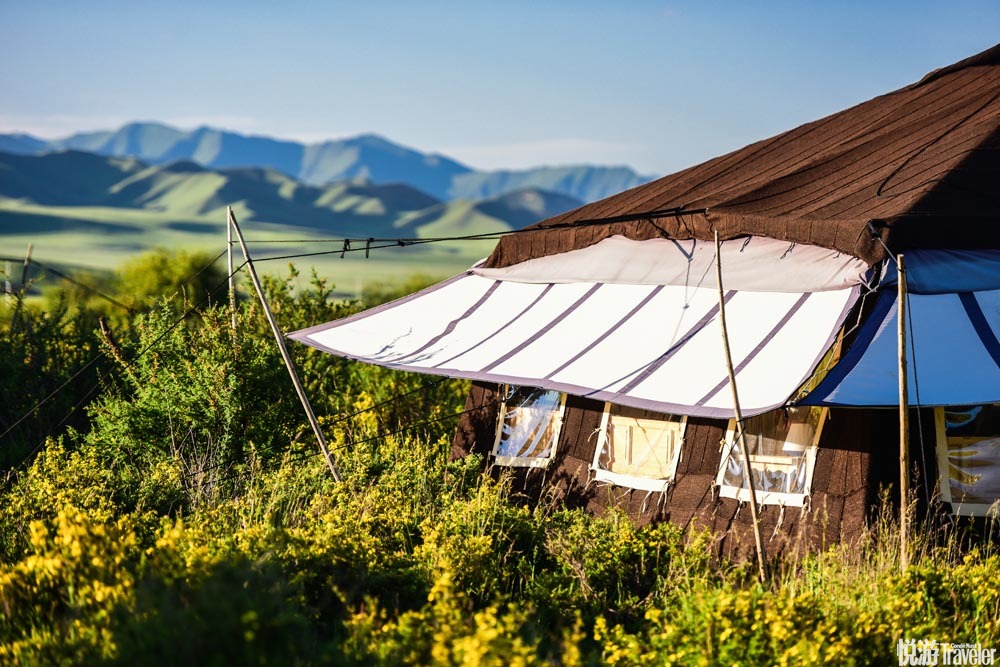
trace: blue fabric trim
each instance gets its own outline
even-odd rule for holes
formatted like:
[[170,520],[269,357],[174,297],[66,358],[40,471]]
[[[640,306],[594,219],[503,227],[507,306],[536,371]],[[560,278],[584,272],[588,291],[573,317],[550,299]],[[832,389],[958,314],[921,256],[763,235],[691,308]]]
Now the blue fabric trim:
[[[907,271],[907,290],[915,294],[934,294],[1000,290],[1000,250],[921,249],[903,252]],[[898,274],[894,261],[889,261],[881,283],[882,288],[897,284]]]
[[872,312],[861,327],[855,340],[844,356],[829,372],[816,388],[804,398],[795,404],[800,405],[824,405],[832,393],[836,391],[841,383],[863,358],[866,351],[883,325],[884,320],[888,317],[895,303],[896,293],[889,291],[882,291]]
[[984,346],[996,364],[1000,369],[1000,344],[974,294],[969,291],[958,295],[972,325]]

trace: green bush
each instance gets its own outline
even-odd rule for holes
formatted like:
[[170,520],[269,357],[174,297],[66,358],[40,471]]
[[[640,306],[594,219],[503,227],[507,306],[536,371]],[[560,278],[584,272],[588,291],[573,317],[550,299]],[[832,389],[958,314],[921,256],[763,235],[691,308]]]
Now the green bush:
[[16,305],[15,300],[0,298],[0,387],[0,434],[0,469],[7,470],[20,464],[49,436],[53,436],[66,427],[86,428],[87,422],[83,408],[100,391],[99,372],[107,365],[100,353],[100,340],[96,331],[97,319],[92,313],[72,307],[68,298],[57,298],[46,311],[32,304],[26,304],[19,310],[16,326],[11,321]]
[[[226,305],[202,309],[197,317],[179,323],[176,306],[165,303],[120,325],[115,340],[101,343],[109,359],[95,398],[73,384],[66,405],[90,406],[71,428],[41,413],[18,432],[14,442],[41,449],[29,464],[10,473],[0,492],[0,660],[5,664],[234,664],[457,665],[464,664],[863,665],[896,664],[895,642],[902,637],[1000,645],[1000,558],[988,542],[962,550],[954,533],[927,532],[907,574],[898,574],[898,536],[891,522],[876,525],[859,543],[773,564],[777,577],[762,586],[747,565],[717,560],[711,535],[685,532],[669,524],[639,527],[617,512],[598,517],[546,503],[532,509],[510,500],[509,480],[483,476],[479,457],[449,462],[450,438],[468,386],[354,363],[293,344],[295,359],[345,480],[335,484],[318,452],[258,306],[246,300],[239,305],[235,331]],[[98,346],[92,311],[66,308],[55,312],[27,311],[22,329],[0,339],[1,384],[9,391],[37,368],[47,386],[64,381]],[[331,300],[331,288],[315,277],[303,286],[294,270],[285,278],[266,281],[279,320],[287,331],[352,313],[359,305]]]

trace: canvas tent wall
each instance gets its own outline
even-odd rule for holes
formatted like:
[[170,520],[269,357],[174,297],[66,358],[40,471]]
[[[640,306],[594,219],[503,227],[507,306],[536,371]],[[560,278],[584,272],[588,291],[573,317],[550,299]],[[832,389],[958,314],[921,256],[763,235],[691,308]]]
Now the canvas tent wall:
[[[543,493],[560,498],[565,504],[599,514],[615,506],[641,522],[670,521],[680,526],[711,530],[719,536],[721,550],[728,555],[749,555],[753,548],[749,510],[736,499],[720,497],[715,485],[723,454],[722,441],[726,434],[727,421],[695,417],[687,418],[681,457],[668,493],[650,495],[647,490],[595,482],[591,470],[603,408],[600,402],[568,395],[558,450],[546,473],[513,469],[513,490],[534,499]],[[871,507],[879,500],[879,486],[891,483],[898,472],[898,461],[878,445],[895,442],[898,417],[890,411],[866,410],[831,415],[818,447],[808,508],[762,505],[761,524],[771,552],[797,545],[801,538],[808,547],[821,547],[852,539],[860,535]],[[496,425],[492,407],[498,398],[496,385],[474,383],[465,407],[471,411],[459,424],[451,455],[457,458],[473,452],[486,456]],[[927,443],[933,443],[932,425],[925,422]]]
[[[504,238],[484,266],[498,268],[593,245],[615,235],[637,240],[707,238],[717,229],[726,237],[760,235],[834,249],[878,267],[888,253],[927,249],[1000,249],[1000,138],[1000,46],[931,73],[913,85],[686,170],[540,223],[537,232]],[[849,419],[834,409],[827,429],[823,431],[814,472],[814,498],[834,506],[825,531],[826,539],[854,534],[881,483],[892,482],[896,433],[893,414],[874,410],[851,410]],[[707,523],[717,527],[737,514],[732,501],[697,500],[697,490],[708,489],[720,463],[716,444],[726,433],[723,423],[704,423],[705,435],[689,424],[685,445],[691,457],[681,463],[676,487],[667,503],[673,521],[687,522],[690,516],[713,516]],[[932,352],[952,372],[980,376],[979,389],[997,387],[995,349],[974,333],[974,345]],[[914,441],[930,449],[913,458],[927,467],[921,474],[938,479],[933,448],[940,435],[927,425],[941,419],[925,409]],[[455,454],[473,447],[472,432],[489,426],[469,417],[456,434]],[[581,484],[564,484],[565,491],[587,505],[609,504]],[[571,439],[572,423],[596,420],[599,405],[577,406],[587,417],[574,417],[569,403],[564,438]],[[586,446],[566,449],[568,471],[577,460],[590,461],[592,441]],[[883,297],[879,321],[868,326],[885,334],[891,327],[884,317],[888,300]],[[997,279],[997,270],[979,258],[973,263],[988,281]],[[988,295],[982,297],[986,314],[995,330],[998,315]],[[979,354],[978,361],[955,364],[957,350]],[[944,386],[941,378],[926,377],[923,398],[931,398],[930,385]],[[469,399],[472,407],[490,391],[477,385]],[[952,389],[961,385],[952,377],[943,381]],[[964,312],[962,299],[953,295],[950,299]],[[858,404],[857,393],[840,404]],[[582,468],[576,481],[586,481],[588,472]],[[588,442],[583,428],[576,442]],[[926,363],[921,372],[926,376],[933,368]],[[837,383],[845,393],[850,384]],[[911,386],[911,397],[922,395]],[[969,265],[961,271],[969,279]]]
[[[737,332],[738,384],[747,387],[748,417],[780,409],[821,378],[809,379],[847,322],[858,321],[879,302],[856,299],[880,273],[887,253],[923,248],[1000,249],[1000,199],[995,194],[1000,165],[1000,46],[939,71],[911,86],[700,165],[562,215],[502,239],[486,262],[442,285],[350,319],[295,333],[294,338],[337,354],[397,368],[474,379],[467,412],[456,433],[454,454],[488,450],[497,443],[498,408],[512,389],[530,387],[566,394],[557,438],[540,468],[568,502],[596,508],[619,504],[642,516],[712,527],[733,536],[729,548],[739,548],[740,525],[749,520],[736,492],[725,496],[726,436],[732,404],[726,397],[713,281],[705,282],[706,243],[717,229],[728,239],[722,254],[732,332]],[[771,426],[816,436],[781,436],[788,452],[758,450],[754,473],[789,480],[807,471],[808,494],[791,485],[772,496],[784,499],[764,513],[764,524],[778,536],[810,522],[809,539],[820,544],[856,536],[881,484],[892,480],[895,467],[895,415],[872,410],[844,414],[835,409],[783,411]],[[600,468],[601,450],[674,441],[645,433],[633,443],[634,429],[665,418],[663,414],[686,415],[679,454],[667,467],[675,477],[660,490],[590,483],[592,468]],[[636,466],[609,465],[606,480],[633,473]],[[923,442],[935,442],[935,415],[926,415]],[[924,475],[933,474],[934,455],[923,452]],[[608,403],[638,411],[613,418]],[[679,451],[664,444],[663,460]],[[622,430],[612,444],[608,426]]]

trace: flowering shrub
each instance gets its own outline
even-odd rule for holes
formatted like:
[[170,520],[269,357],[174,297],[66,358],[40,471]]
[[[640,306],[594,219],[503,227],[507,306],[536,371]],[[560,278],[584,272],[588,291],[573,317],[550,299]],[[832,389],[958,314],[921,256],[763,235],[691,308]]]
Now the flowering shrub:
[[[777,576],[765,586],[757,583],[746,566],[717,561],[710,535],[685,533],[671,524],[639,527],[617,512],[598,517],[545,504],[530,509],[509,500],[509,482],[482,476],[480,458],[447,461],[454,414],[461,410],[466,387],[351,363],[298,347],[293,350],[346,482],[335,484],[316,450],[259,314],[250,304],[242,305],[235,332],[225,309],[207,309],[198,320],[172,329],[169,308],[135,320],[120,348],[124,360],[159,341],[149,354],[120,365],[89,409],[89,422],[46,442],[35,458],[0,489],[0,662],[7,664],[154,664],[563,665],[864,665],[895,664],[895,643],[902,637],[1000,645],[1000,558],[987,542],[970,550],[927,547],[904,576],[898,573],[897,536],[876,531],[857,544],[774,565]],[[333,303],[323,282],[295,290],[295,273],[286,281],[268,281],[280,319],[290,328],[348,313],[353,306]]]

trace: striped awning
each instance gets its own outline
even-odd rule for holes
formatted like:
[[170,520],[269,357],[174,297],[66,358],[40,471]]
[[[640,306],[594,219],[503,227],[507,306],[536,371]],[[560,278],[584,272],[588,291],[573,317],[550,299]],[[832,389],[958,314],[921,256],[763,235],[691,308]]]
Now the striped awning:
[[[531,283],[494,279],[468,272],[405,298],[349,317],[292,333],[288,337],[336,355],[406,371],[552,389],[614,403],[675,414],[730,417],[733,411],[721,338],[717,288],[680,285],[618,284],[602,282]],[[810,375],[832,342],[858,295],[857,286],[816,292],[782,292],[728,291],[725,295],[727,323],[742,409],[750,416],[784,405]]]

